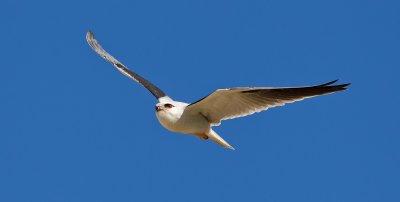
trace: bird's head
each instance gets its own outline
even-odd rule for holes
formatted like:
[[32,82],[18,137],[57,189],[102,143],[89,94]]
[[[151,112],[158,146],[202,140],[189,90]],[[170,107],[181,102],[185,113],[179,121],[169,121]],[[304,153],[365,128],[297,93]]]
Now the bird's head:
[[165,102],[161,102],[157,104],[156,103],[155,110],[157,115],[166,116],[166,115],[171,116],[175,116],[180,117],[180,116],[183,112],[185,108],[188,104],[180,102],[172,101],[167,101]]
[[171,103],[158,103],[155,107],[155,109],[157,113],[162,112],[166,112],[174,109],[172,108],[175,108],[175,105]]

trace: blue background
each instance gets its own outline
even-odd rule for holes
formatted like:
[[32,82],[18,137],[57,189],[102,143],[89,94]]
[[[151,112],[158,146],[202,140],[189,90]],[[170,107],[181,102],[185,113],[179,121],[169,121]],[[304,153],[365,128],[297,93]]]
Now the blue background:
[[[400,201],[400,139],[399,135],[400,69],[400,1],[341,0],[337,1],[224,1],[217,0],[197,1],[127,1],[32,1],[4,0],[0,9],[1,41],[0,94],[0,201],[267,201],[280,202],[303,201],[307,202],[336,201]],[[233,151],[222,148],[210,141],[202,141],[194,137],[175,134],[162,128],[154,114],[155,99],[143,88],[122,75],[90,49],[85,40],[85,33],[91,29],[105,48],[129,67],[156,84],[176,100],[193,102],[218,88],[248,86],[297,86],[318,84],[339,78],[341,83],[352,82],[351,90],[278,107],[252,116],[223,122],[221,126],[214,129],[238,150]]]

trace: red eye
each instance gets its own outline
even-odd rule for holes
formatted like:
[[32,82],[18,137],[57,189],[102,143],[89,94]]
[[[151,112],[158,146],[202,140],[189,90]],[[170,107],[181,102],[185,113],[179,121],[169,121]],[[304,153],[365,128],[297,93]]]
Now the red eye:
[[163,106],[166,108],[170,108],[175,107],[171,104],[168,103]]

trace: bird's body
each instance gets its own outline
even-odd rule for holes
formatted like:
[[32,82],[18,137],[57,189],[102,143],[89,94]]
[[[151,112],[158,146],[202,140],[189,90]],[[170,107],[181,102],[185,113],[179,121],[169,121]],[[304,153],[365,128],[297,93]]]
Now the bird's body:
[[[156,115],[161,125],[165,128],[173,132],[188,134],[194,135],[200,138],[205,140],[210,138],[216,142],[224,147],[228,148],[233,149],[233,147],[220,137],[216,132],[211,129],[211,125],[207,118],[199,113],[195,114],[185,113],[186,107],[190,104],[181,102],[174,101],[168,97],[164,97],[160,101],[156,106]],[[170,105],[175,106],[170,108],[169,107]]]
[[93,49],[96,52],[106,60],[115,66],[120,72],[139,83],[150,91],[159,101],[156,105],[156,115],[161,125],[167,129],[174,132],[194,135],[205,140],[209,138],[224,147],[232,149],[234,148],[230,145],[213,130],[211,126],[218,126],[222,120],[230,119],[248,115],[265,110],[272,107],[278,106],[312,97],[333,93],[337,91],[345,90],[349,84],[331,85],[338,80],[319,85],[304,87],[286,87],[280,88],[258,87],[231,88],[225,89],[219,89],[196,102],[190,104],[173,100],[157,87],[139,75],[130,70],[103,49],[94,37],[92,33],[88,32],[86,38],[89,44]]

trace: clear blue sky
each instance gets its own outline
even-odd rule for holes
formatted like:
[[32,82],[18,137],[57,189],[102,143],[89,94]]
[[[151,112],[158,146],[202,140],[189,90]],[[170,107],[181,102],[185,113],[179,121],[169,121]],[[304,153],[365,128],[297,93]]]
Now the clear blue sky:
[[[223,1],[217,0],[195,1],[180,0],[162,1],[24,1],[4,0],[0,8],[1,40],[0,94],[0,201],[8,202],[21,201],[123,201],[228,201],[309,202],[400,201],[400,134],[399,130],[400,76],[400,1],[341,0],[337,1]],[[91,29],[106,49],[129,67],[156,84],[173,98],[182,101],[193,102],[218,88],[246,86],[291,86],[320,84],[334,79],[353,83],[348,91],[298,102],[244,118],[226,121],[215,130],[235,147],[236,151],[224,149],[210,141],[202,141],[197,138],[169,132],[160,126],[154,114],[155,99],[146,90],[122,75],[90,49],[85,40],[85,33]]]

